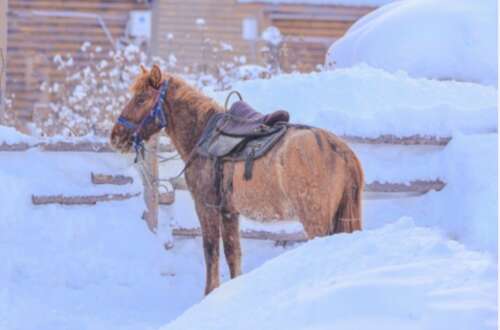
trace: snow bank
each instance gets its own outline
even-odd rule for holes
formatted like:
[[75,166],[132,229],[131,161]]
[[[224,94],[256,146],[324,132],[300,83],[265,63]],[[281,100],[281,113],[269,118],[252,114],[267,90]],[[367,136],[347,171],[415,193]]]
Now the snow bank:
[[327,67],[344,68],[363,62],[372,66],[394,72],[400,69],[408,72],[411,76],[476,82],[497,85],[497,0],[472,1],[468,0],[406,0],[392,3],[369,14],[353,25],[344,37],[335,42],[328,51],[326,62]]
[[[364,65],[351,68],[310,74],[292,74],[280,75],[267,80],[257,80],[240,82],[233,85],[233,89],[240,91],[246,101],[260,111],[269,112],[278,109],[285,109],[289,111],[293,122],[307,124],[328,129],[339,135],[350,135],[366,137],[377,137],[383,134],[393,134],[397,136],[410,136],[415,134],[439,136],[451,136],[458,131],[470,133],[497,131],[497,90],[491,87],[469,83],[447,82],[411,78],[403,72],[390,73]],[[228,92],[206,91],[223,105]]]
[[32,144],[37,140],[30,136],[23,134],[19,132],[14,128],[0,125],[0,144],[6,143],[9,144],[21,143]]
[[498,252],[498,144],[498,134],[468,136],[462,135],[455,136],[441,155],[441,177],[447,182],[447,186],[439,193],[431,193],[422,198],[422,205],[421,224],[436,226],[443,229],[449,236],[473,248],[487,250],[494,254]]
[[238,2],[243,3],[255,3],[280,4],[295,4],[318,5],[331,5],[354,6],[370,6],[377,7],[394,1],[396,0],[238,0]]
[[[155,329],[172,320],[203,297],[204,275],[205,268],[201,239],[175,239],[173,249],[164,250],[162,238],[151,234],[141,217],[145,207],[142,196],[119,202],[99,203],[94,206],[63,206],[57,205],[35,206],[31,203],[31,194],[54,194],[81,195],[134,192],[143,191],[139,175],[132,166],[133,156],[109,153],[52,153],[34,149],[24,152],[0,152],[0,261],[0,329],[17,330],[52,330],[83,329],[102,330],[117,329],[122,330]],[[273,242],[243,241],[243,248],[250,252],[244,259],[243,267],[246,272],[259,266],[266,260],[284,252],[285,248],[275,247]],[[122,174],[134,177],[134,183],[123,186],[103,185],[91,185],[90,176],[92,172]],[[221,260],[222,279],[226,281],[229,277],[223,257]],[[162,218],[168,225],[168,207],[162,206]],[[190,213],[180,213],[178,220],[187,215],[196,219],[191,205]]]
[[190,329],[234,329],[235,325],[240,329],[352,329],[373,328],[374,324],[383,329],[496,329],[497,306],[496,261],[488,256],[466,250],[463,246],[445,239],[431,230],[415,227],[409,219],[403,219],[392,225],[376,230],[316,239],[273,259],[254,271],[225,284],[161,330]]

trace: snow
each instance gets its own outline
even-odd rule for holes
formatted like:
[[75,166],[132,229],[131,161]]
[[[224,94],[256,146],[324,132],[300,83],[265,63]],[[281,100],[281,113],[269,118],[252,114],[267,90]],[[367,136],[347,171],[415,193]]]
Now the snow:
[[[174,205],[161,207],[158,235],[151,234],[141,217],[144,207],[142,196],[119,202],[99,203],[94,206],[32,206],[31,194],[55,194],[78,195],[135,192],[142,190],[138,173],[133,165],[133,156],[108,153],[44,152],[36,148],[23,152],[0,152],[0,260],[0,329],[18,330],[115,329],[233,329],[236,324],[239,329],[355,329],[376,327],[386,329],[495,329],[497,313],[498,175],[497,89],[484,85],[412,78],[403,72],[391,73],[364,65],[319,73],[279,75],[270,79],[239,82],[235,86],[248,102],[265,113],[282,107],[292,113],[292,121],[326,128],[338,134],[377,137],[382,134],[409,136],[416,134],[453,137],[448,146],[412,146],[351,144],[364,166],[366,181],[395,182],[442,179],[447,184],[443,190],[418,197],[363,201],[364,231],[312,240],[306,243],[280,247],[269,241],[243,240],[243,276],[230,281],[221,250],[222,287],[203,299],[205,269],[201,239],[170,237],[171,227],[198,228],[197,219],[190,193],[177,191]],[[291,233],[302,229],[298,222],[262,224],[242,218],[241,229]],[[45,139],[25,136],[10,128],[0,126],[0,142],[36,144],[68,140],[60,137]],[[90,172],[130,175],[135,183],[123,186],[91,185]],[[179,161],[161,164],[161,177],[170,177],[179,173],[184,164]],[[208,92],[223,104],[227,92]],[[82,141],[103,142],[100,138],[85,136]],[[172,248],[165,250],[165,242],[173,243]]]
[[[442,176],[447,183],[442,192],[429,194],[422,199],[422,207],[428,207],[423,216],[423,224],[442,228],[449,236],[462,242],[473,248],[491,251],[493,253],[498,253],[498,172],[498,134],[493,134],[468,136],[462,135],[456,135],[441,155],[441,162]],[[449,221],[450,217],[454,221]]]
[[274,46],[278,46],[282,43],[283,39],[283,37],[280,31],[277,27],[273,26],[269,26],[262,32],[261,37],[263,40],[270,44]]
[[382,329],[496,329],[497,309],[496,260],[488,256],[469,251],[459,244],[448,240],[428,229],[416,227],[411,220],[404,218],[395,223],[376,230],[313,240],[266,263],[259,268],[222,286],[162,330],[189,329],[234,329],[235,325],[240,329],[351,329],[372,328],[375,324]]
[[239,3],[255,3],[278,4],[291,4],[320,5],[331,5],[354,6],[371,6],[376,7],[387,4],[396,0],[238,0]]
[[[132,157],[107,153],[64,153],[44,152],[34,149],[26,152],[0,152],[0,202],[0,258],[2,262],[0,269],[0,329],[18,330],[117,329],[155,329],[172,320],[203,297],[204,269],[201,239],[175,239],[173,249],[165,251],[162,238],[150,233],[141,217],[144,207],[141,196],[122,202],[100,203],[94,206],[32,206],[31,194],[63,194],[67,195],[134,192],[141,191],[140,179],[132,164]],[[246,272],[259,266],[262,262],[283,252],[285,248],[275,247],[272,242],[244,241],[242,246],[253,253],[245,258],[243,266]],[[124,186],[92,185],[89,176],[91,172],[131,175],[135,183]],[[162,219],[168,224],[169,207],[162,207]],[[221,260],[222,279],[229,279],[226,267]]]
[[9,144],[23,143],[30,144],[34,143],[35,139],[34,139],[30,136],[21,133],[14,128],[13,127],[1,126],[0,124],[0,145],[4,143]]
[[342,68],[364,63],[393,72],[402,70],[415,77],[424,77],[436,79],[447,79],[477,82],[493,85],[497,85],[497,1],[493,0],[474,1],[464,0],[405,0],[392,3],[378,9],[359,20],[348,31],[345,36],[335,42],[329,49],[326,60],[327,68]]
[[[349,135],[365,137],[378,137],[384,134],[391,134],[402,137],[417,134],[444,137],[451,136],[456,132],[472,133],[493,132],[497,131],[497,90],[493,87],[476,84],[410,78],[405,72],[390,73],[364,65],[360,65],[352,68],[308,74],[286,74],[273,77],[268,80],[252,80],[235,83],[232,87],[240,92],[245,100],[261,112],[270,112],[282,108],[290,112],[292,121],[327,129],[339,135]],[[223,105],[227,92],[206,91]]]

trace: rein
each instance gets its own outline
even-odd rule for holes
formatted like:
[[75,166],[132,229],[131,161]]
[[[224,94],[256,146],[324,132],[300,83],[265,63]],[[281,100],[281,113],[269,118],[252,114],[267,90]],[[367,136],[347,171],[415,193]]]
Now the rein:
[[164,110],[165,98],[167,94],[169,85],[169,81],[165,80],[160,87],[158,97],[152,109],[146,117],[138,124],[134,123],[122,116],[118,118],[116,123],[124,127],[132,132],[133,144],[136,154],[135,162],[137,162],[139,154],[144,155],[144,151],[145,149],[143,141],[142,132],[145,126],[152,122],[157,123],[160,130],[168,126],[168,122]]

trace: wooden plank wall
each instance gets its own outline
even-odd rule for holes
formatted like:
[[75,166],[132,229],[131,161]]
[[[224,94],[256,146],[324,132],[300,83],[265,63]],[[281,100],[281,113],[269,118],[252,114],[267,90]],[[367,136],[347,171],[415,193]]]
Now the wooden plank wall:
[[[195,66],[200,63],[216,64],[201,53],[201,46],[203,38],[226,42],[233,46],[234,52],[229,53],[222,59],[228,59],[233,56],[245,55],[250,63],[261,63],[262,59],[259,55],[259,49],[264,45],[261,41],[254,45],[242,39],[242,20],[248,17],[255,18],[258,22],[258,30],[259,36],[264,29],[270,25],[275,25],[282,31],[287,41],[284,54],[281,59],[282,67],[287,71],[294,69],[298,69],[302,71],[311,71],[318,64],[324,64],[324,57],[329,46],[333,41],[342,36],[356,20],[375,9],[371,7],[353,7],[314,5],[270,5],[257,2],[251,3],[240,3],[236,0],[157,0],[155,6],[157,19],[153,23],[155,54],[165,58],[172,53],[176,55],[180,67],[187,66]],[[196,24],[197,18],[203,18],[206,23],[205,29],[200,29]]]
[[324,6],[299,6],[283,5],[264,9],[265,13],[269,18],[270,23],[279,28],[286,40],[285,48],[281,60],[282,67],[285,71],[298,70],[304,72],[314,70],[316,66],[324,64],[325,56],[329,47],[334,41],[343,36],[350,27],[360,18],[376,8],[370,7]]
[[[40,91],[41,82],[48,79],[53,82],[60,79],[62,75],[49,64],[57,54],[77,53],[83,43],[88,40],[95,46],[100,46],[103,50],[95,55],[96,60],[104,58],[113,47],[96,19],[90,18],[61,17],[48,15],[36,15],[37,11],[64,12],[100,15],[107,26],[114,40],[124,36],[127,21],[131,10],[148,8],[147,3],[134,0],[115,1],[111,0],[9,0],[8,21],[8,44],[7,57],[9,62],[7,74],[8,93],[15,95],[13,106],[20,122],[29,121],[37,104],[43,101],[43,96]],[[75,58],[78,66],[88,59]]]
[[[264,17],[259,4],[239,5],[236,0],[156,0],[155,9],[157,16],[153,28],[156,38],[152,43],[156,45],[155,54],[165,58],[172,53],[176,56],[178,65],[181,70],[186,66],[199,68],[205,65],[212,65],[215,61],[208,59],[201,51],[204,38],[209,38],[218,42],[222,41],[231,45],[235,51],[225,53],[221,60],[227,60],[234,56],[245,55],[249,62],[255,62],[256,58],[252,54],[252,44],[242,39],[242,20],[247,17],[255,18],[261,23]],[[196,22],[200,18],[205,20],[205,25],[202,29]]]
[[6,50],[7,42],[7,0],[0,0],[0,119],[3,115],[4,107],[5,87],[6,85],[5,78],[6,64],[7,48]]

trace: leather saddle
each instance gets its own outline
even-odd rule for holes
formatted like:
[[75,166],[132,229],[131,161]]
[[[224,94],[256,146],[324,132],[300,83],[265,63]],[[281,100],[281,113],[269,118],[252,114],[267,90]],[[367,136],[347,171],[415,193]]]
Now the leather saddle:
[[245,161],[245,171],[244,178],[247,180],[251,179],[253,160],[261,157],[267,153],[281,138],[286,132],[289,120],[289,115],[287,111],[280,110],[265,115],[255,110],[242,100],[234,103],[228,111],[224,113],[218,113],[212,116],[207,124],[197,145],[197,152],[201,155],[215,160]]

